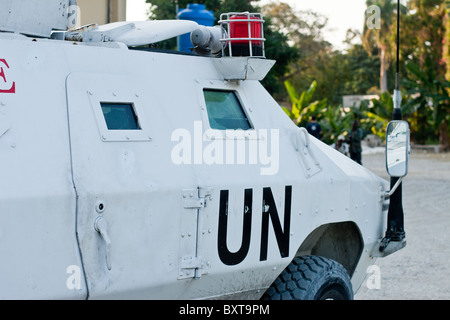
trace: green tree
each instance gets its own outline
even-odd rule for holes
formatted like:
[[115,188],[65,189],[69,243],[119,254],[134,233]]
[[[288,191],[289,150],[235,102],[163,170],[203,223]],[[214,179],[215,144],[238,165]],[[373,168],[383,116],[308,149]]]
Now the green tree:
[[[277,26],[277,30],[287,37],[287,38],[292,47],[296,49],[297,57],[290,66],[289,72],[284,76],[283,80],[291,80],[293,77],[301,75],[312,65],[316,57],[317,53],[326,48],[332,47],[328,42],[324,41],[322,35],[322,31],[327,22],[326,18],[311,11],[296,11],[288,4],[281,2],[272,2],[262,7],[262,11],[265,16],[269,16],[273,24]],[[305,88],[315,79],[308,79],[302,83]]]
[[[272,22],[278,26],[279,30],[287,36],[292,47],[296,48],[299,58],[289,65],[289,70],[282,79],[290,81],[294,87],[300,90],[307,90],[313,81],[317,81],[316,94],[319,100],[326,98],[331,105],[337,106],[341,104],[343,95],[356,94],[364,94],[378,86],[379,59],[376,54],[376,48],[373,49],[375,55],[369,56],[361,45],[351,45],[351,36],[346,43],[350,46],[347,52],[334,49],[330,43],[324,40],[323,34],[328,22],[326,17],[311,11],[296,10],[286,3],[280,2],[272,2],[262,7],[262,11],[271,17]],[[360,36],[358,32],[350,31],[353,38]]]
[[450,0],[446,0],[445,3],[445,13],[444,17],[445,33],[443,41],[443,63],[445,63],[446,69],[446,80],[450,81]]
[[271,21],[271,16],[265,16],[265,23],[264,34],[266,39],[265,46],[265,52],[268,59],[276,60],[277,62],[269,73],[261,83],[274,97],[280,99],[285,93],[283,83],[286,75],[289,71],[290,64],[298,59],[298,53],[296,49],[288,44],[289,39],[286,35],[279,31]]
[[[382,93],[388,91],[388,75],[389,65],[392,60],[393,45],[395,44],[395,35],[394,12],[396,11],[397,1],[391,0],[367,0],[366,3],[368,7],[375,6],[379,8],[380,17],[379,26],[375,25],[369,26],[365,22],[362,40],[363,44],[368,54],[372,55],[375,46],[378,50],[378,54],[380,62],[380,92]],[[366,18],[370,20],[370,16]],[[373,13],[376,14],[375,10]]]
[[416,130],[414,136],[419,143],[425,143],[430,137],[439,136],[439,144],[443,146],[444,150],[449,150],[449,140],[450,104],[450,99],[448,94],[450,87],[450,82],[442,78],[437,77],[436,71],[427,65],[432,64],[431,59],[427,58],[422,68],[418,65],[412,62],[408,63],[407,67],[410,77],[402,83],[408,90],[408,92],[412,98],[409,104],[417,111],[410,120]]
[[343,89],[343,93],[347,95],[364,95],[370,93],[379,93],[378,86],[379,85],[378,76],[380,68],[380,61],[376,54],[368,54],[361,44],[355,44],[348,50],[344,56],[344,64],[343,68],[345,73],[343,75],[344,84]]
[[417,107],[417,112],[410,119],[412,126],[417,125],[415,132],[412,136],[421,144],[436,137],[444,149],[450,149],[449,142],[450,105],[448,97],[449,91],[448,80],[444,79],[446,74],[445,61],[445,43],[450,40],[446,36],[446,21],[448,12],[448,1],[436,0],[409,0],[408,5],[409,12],[404,19],[402,37],[406,40],[402,47],[402,51],[406,52],[405,67],[408,75],[402,83],[412,97],[412,101]]

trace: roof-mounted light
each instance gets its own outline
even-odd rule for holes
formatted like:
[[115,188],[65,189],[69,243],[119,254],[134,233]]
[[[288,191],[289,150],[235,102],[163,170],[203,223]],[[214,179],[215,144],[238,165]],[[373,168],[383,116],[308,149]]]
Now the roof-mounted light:
[[240,13],[232,13],[221,14],[220,26],[212,27],[205,27],[201,26],[191,34],[191,40],[194,47],[194,52],[206,56],[222,56],[212,60],[216,67],[225,80],[235,81],[256,80],[263,80],[276,61],[265,59],[263,25],[264,21],[261,14],[244,12]]
[[232,57],[240,56],[265,58],[264,42],[265,42],[263,27],[264,22],[262,14],[258,13],[241,12],[241,13],[232,12],[222,14],[219,22],[220,26],[226,30],[227,37],[221,39],[222,42],[226,43],[226,46],[223,46],[222,55]]

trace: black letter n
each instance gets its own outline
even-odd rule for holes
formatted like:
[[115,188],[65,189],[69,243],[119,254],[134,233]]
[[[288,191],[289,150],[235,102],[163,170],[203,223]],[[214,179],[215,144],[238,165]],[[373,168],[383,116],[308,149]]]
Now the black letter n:
[[291,211],[292,186],[286,186],[285,191],[285,199],[284,222],[284,228],[282,229],[276,206],[271,189],[272,188],[263,188],[263,208],[262,219],[261,242],[260,261],[267,261],[269,225],[269,216],[272,222],[281,257],[284,258],[289,256],[290,225]]

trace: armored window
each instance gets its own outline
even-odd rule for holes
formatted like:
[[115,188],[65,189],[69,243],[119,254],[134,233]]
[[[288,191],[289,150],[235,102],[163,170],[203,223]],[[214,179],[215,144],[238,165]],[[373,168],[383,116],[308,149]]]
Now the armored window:
[[108,130],[140,130],[140,128],[136,114],[132,104],[108,103],[101,103],[102,110]]
[[210,126],[212,129],[223,130],[229,129],[234,130],[240,129],[244,130],[248,130],[252,128],[250,123],[247,117],[235,92],[231,91],[214,90],[210,89],[203,89]]

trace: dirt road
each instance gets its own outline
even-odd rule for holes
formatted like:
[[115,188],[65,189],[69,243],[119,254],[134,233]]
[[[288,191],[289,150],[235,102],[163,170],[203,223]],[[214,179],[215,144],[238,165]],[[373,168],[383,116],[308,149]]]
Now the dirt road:
[[[450,154],[428,154],[413,150],[410,161],[409,172],[403,183],[403,206],[405,214],[405,229],[407,237],[407,246],[402,250],[390,256],[378,259],[375,264],[379,267],[380,275],[379,289],[368,289],[374,286],[374,281],[368,284],[369,276],[355,296],[355,300],[446,300],[450,299],[450,158]],[[363,165],[382,177],[389,179],[384,166],[384,154],[363,154]]]

